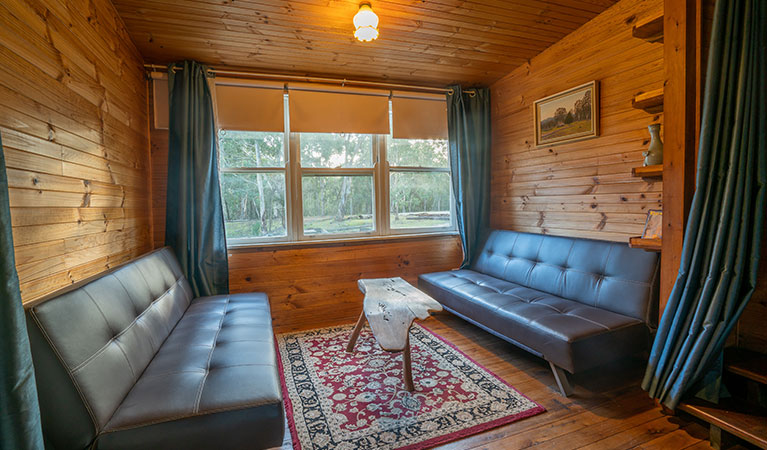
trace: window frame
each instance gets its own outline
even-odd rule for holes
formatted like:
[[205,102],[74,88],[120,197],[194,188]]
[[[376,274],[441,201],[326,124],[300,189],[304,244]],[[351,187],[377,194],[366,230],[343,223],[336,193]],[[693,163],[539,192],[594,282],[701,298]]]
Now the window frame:
[[[284,167],[247,167],[225,168],[221,167],[219,149],[219,173],[285,173],[285,196],[286,236],[227,238],[227,248],[233,248],[277,244],[300,244],[329,242],[349,240],[354,241],[372,240],[402,236],[406,237],[416,235],[448,235],[457,233],[456,210],[452,181],[450,183],[450,225],[441,227],[392,228],[390,221],[390,178],[392,173],[448,173],[452,179],[450,168],[413,166],[391,166],[388,161],[388,142],[392,135],[370,135],[372,139],[372,168],[332,168],[302,167],[300,159],[300,133],[290,131],[289,124],[288,97],[286,93],[285,98],[285,128],[283,134]],[[304,234],[304,228],[302,179],[306,176],[373,176],[373,219],[374,228],[371,232],[348,233]],[[224,129],[217,129],[216,145],[218,150],[219,142],[219,134]]]
[[[245,237],[241,238],[226,238],[227,246],[236,246],[251,243],[255,241],[263,243],[279,242],[283,242],[289,239],[292,225],[291,222],[292,213],[290,211],[292,207],[290,199],[290,194],[286,189],[285,194],[285,200],[286,228],[284,236]],[[286,182],[285,188],[287,189],[288,171],[288,165],[287,161],[284,167],[277,166],[273,167],[219,167],[219,174],[257,174],[262,173],[267,174],[282,173]],[[224,189],[219,189],[223,196]],[[283,150],[284,152],[285,143],[283,139]]]
[[[418,234],[457,233],[457,228],[455,202],[455,198],[453,190],[452,175],[450,167],[410,166],[391,166],[388,161],[388,140],[393,139],[390,135],[385,137],[382,147],[380,150],[380,155],[386,166],[382,176],[386,184],[383,188],[382,194],[385,194],[386,208],[386,225],[387,235],[395,236],[400,235]],[[392,173],[448,173],[450,194],[449,192],[450,203],[449,207],[450,215],[450,221],[449,225],[441,227],[427,227],[397,228],[391,227],[391,223],[390,178]]]
[[[354,238],[373,237],[379,235],[378,215],[379,178],[378,169],[379,163],[376,153],[378,135],[371,135],[372,166],[368,168],[335,168],[313,167],[302,167],[300,157],[300,133],[292,132],[290,136],[290,144],[291,160],[296,162],[292,164],[293,174],[291,185],[294,209],[289,212],[294,216],[294,227],[293,231],[295,238],[291,241],[319,241],[348,238]],[[347,233],[304,234],[303,193],[303,176],[371,176],[373,183],[373,195],[372,204],[374,229],[369,232]]]

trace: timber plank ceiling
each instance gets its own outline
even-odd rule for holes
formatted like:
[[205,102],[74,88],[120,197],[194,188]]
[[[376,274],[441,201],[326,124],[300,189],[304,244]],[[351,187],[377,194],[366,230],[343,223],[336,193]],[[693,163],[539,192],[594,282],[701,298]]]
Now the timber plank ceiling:
[[365,80],[413,83],[440,86],[455,82],[466,84],[491,84],[612,5],[617,0],[371,0],[373,8],[380,18],[380,37],[369,44],[354,40],[352,20],[360,2],[349,0],[113,0],[133,40],[148,63],[163,63],[184,59],[194,59],[217,67],[240,68],[285,74],[322,75]]

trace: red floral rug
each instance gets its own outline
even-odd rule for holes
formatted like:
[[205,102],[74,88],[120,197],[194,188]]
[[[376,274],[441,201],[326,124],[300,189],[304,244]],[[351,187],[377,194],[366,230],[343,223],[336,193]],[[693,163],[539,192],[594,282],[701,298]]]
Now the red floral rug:
[[402,379],[402,353],[389,353],[381,350],[367,326],[362,331],[352,355],[344,351],[353,326],[336,327],[279,335],[277,341],[281,376],[289,426],[295,450],[342,449],[422,449],[454,440],[544,412],[544,408],[524,396],[507,383],[468,357],[442,338],[421,326],[412,325],[410,338],[415,392],[405,391]]

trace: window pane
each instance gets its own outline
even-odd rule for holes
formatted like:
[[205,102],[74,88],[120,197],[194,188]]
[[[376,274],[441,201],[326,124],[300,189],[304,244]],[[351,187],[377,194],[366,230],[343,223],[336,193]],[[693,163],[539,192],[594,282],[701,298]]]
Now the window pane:
[[446,227],[450,226],[450,178],[447,172],[423,172],[419,173],[407,172],[391,172],[390,177],[390,220],[391,228],[419,228]]
[[448,140],[427,140],[405,139],[394,139],[387,137],[388,147],[388,161],[391,166],[442,167],[446,168],[449,167],[448,147]]
[[300,135],[301,161],[302,167],[336,168],[367,168],[372,167],[373,160],[372,135],[341,133],[303,133]]
[[225,168],[250,167],[284,167],[285,163],[283,140],[284,133],[222,130],[219,133],[219,147],[220,167]]
[[303,196],[304,232],[307,235],[337,234],[346,234],[374,231],[373,197],[373,176],[304,176],[302,180]]
[[284,173],[221,173],[221,183],[226,235],[228,239],[270,237],[286,236],[286,229],[285,177]]

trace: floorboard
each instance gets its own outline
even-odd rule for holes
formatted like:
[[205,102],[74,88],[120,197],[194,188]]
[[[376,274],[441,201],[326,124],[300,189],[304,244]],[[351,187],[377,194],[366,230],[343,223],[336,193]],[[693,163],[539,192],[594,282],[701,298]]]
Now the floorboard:
[[[554,378],[546,362],[448,313],[440,313],[420,323],[448,340],[473,359],[510,383],[521,392],[547,409],[545,413],[437,447],[442,450],[551,449],[710,449],[708,442],[708,428],[686,417],[664,415],[661,410],[639,387],[644,368],[644,360],[639,357],[571,377],[574,387],[574,394],[567,398],[560,396]],[[282,450],[292,450],[290,434],[286,432]]]

